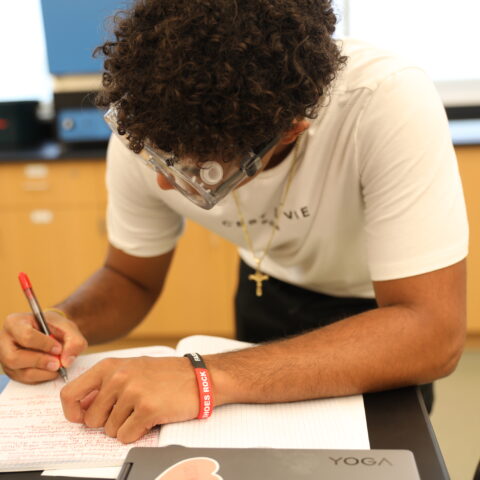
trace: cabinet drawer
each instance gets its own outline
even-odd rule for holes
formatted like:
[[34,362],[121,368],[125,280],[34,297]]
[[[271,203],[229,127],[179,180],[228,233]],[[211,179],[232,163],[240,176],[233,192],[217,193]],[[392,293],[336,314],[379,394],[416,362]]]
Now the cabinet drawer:
[[7,163],[0,165],[0,208],[13,208],[38,206],[95,205],[104,205],[106,201],[106,192],[104,182],[105,163],[101,160],[87,161],[28,162],[15,164]]
[[194,334],[205,334],[234,337],[234,296],[237,280],[238,255],[234,246],[223,239],[200,226],[188,221],[185,234],[180,240],[160,299],[144,321],[129,335],[128,339],[178,338]]
[[79,208],[57,209],[45,210],[44,221],[32,221],[32,211],[28,209],[18,209],[14,211],[0,211],[0,290],[2,294],[0,305],[0,326],[7,314],[20,311],[28,311],[28,304],[17,280],[18,272],[25,271],[32,281],[43,308],[62,300],[75,289],[102,264],[107,247],[107,240],[104,225],[104,209],[96,206],[84,206]]
[[480,250],[478,246],[480,242],[480,192],[478,187],[478,183],[480,178],[480,148],[475,146],[456,147],[456,150],[465,196],[469,220],[470,238],[470,249],[467,261],[467,308],[468,332],[471,334],[480,334],[480,297],[478,294],[478,287],[480,283]]

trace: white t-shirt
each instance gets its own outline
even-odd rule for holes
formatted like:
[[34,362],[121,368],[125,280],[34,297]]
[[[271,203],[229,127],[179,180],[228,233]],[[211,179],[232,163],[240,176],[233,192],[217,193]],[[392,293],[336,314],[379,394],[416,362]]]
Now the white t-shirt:
[[[456,263],[468,254],[468,228],[463,193],[444,109],[432,83],[420,69],[389,53],[352,39],[343,39],[342,51],[349,57],[347,65],[336,80],[330,96],[309,128],[300,139],[295,173],[270,250],[262,263],[262,270],[273,277],[315,291],[338,296],[374,297],[372,281],[397,279],[433,271]],[[174,190],[163,191],[156,183],[156,175],[117,139],[111,138],[107,157],[107,183],[109,194],[107,220],[109,239],[114,246],[134,256],[146,257],[159,255],[173,249],[183,230],[183,218],[189,218],[237,245],[244,261],[253,266],[253,257],[245,242],[237,210],[231,193],[211,210],[202,210]],[[294,156],[293,151],[282,163],[262,173],[237,191],[256,255],[261,257],[271,233],[271,226]]]

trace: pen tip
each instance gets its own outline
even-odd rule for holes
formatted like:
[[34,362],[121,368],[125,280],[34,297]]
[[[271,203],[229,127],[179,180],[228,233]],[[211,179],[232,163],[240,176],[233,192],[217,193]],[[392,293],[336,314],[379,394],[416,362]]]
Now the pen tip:
[[65,383],[68,383],[68,378],[66,370],[64,367],[61,367],[59,371],[60,375],[61,375]]

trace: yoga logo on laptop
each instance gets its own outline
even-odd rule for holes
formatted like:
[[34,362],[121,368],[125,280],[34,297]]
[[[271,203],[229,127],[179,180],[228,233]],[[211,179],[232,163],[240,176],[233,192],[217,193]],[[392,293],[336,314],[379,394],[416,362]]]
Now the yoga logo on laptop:
[[353,466],[360,465],[371,466],[378,466],[385,465],[394,466],[388,459],[384,457],[379,460],[377,458],[369,457],[358,457],[350,456],[348,457],[340,457],[336,458],[332,457],[328,457],[334,464],[336,466],[342,465]]
[[207,457],[195,457],[180,461],[170,467],[159,475],[155,480],[224,480],[221,476],[217,474],[219,467],[218,462],[214,459]]

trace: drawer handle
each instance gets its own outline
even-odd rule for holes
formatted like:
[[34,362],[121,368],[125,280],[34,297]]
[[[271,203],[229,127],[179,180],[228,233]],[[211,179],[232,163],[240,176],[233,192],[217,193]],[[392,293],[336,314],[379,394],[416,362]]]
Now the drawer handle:
[[29,217],[30,215],[30,219],[33,224],[50,224],[53,222],[54,216],[53,212],[51,210],[47,209],[37,209],[31,211]]

